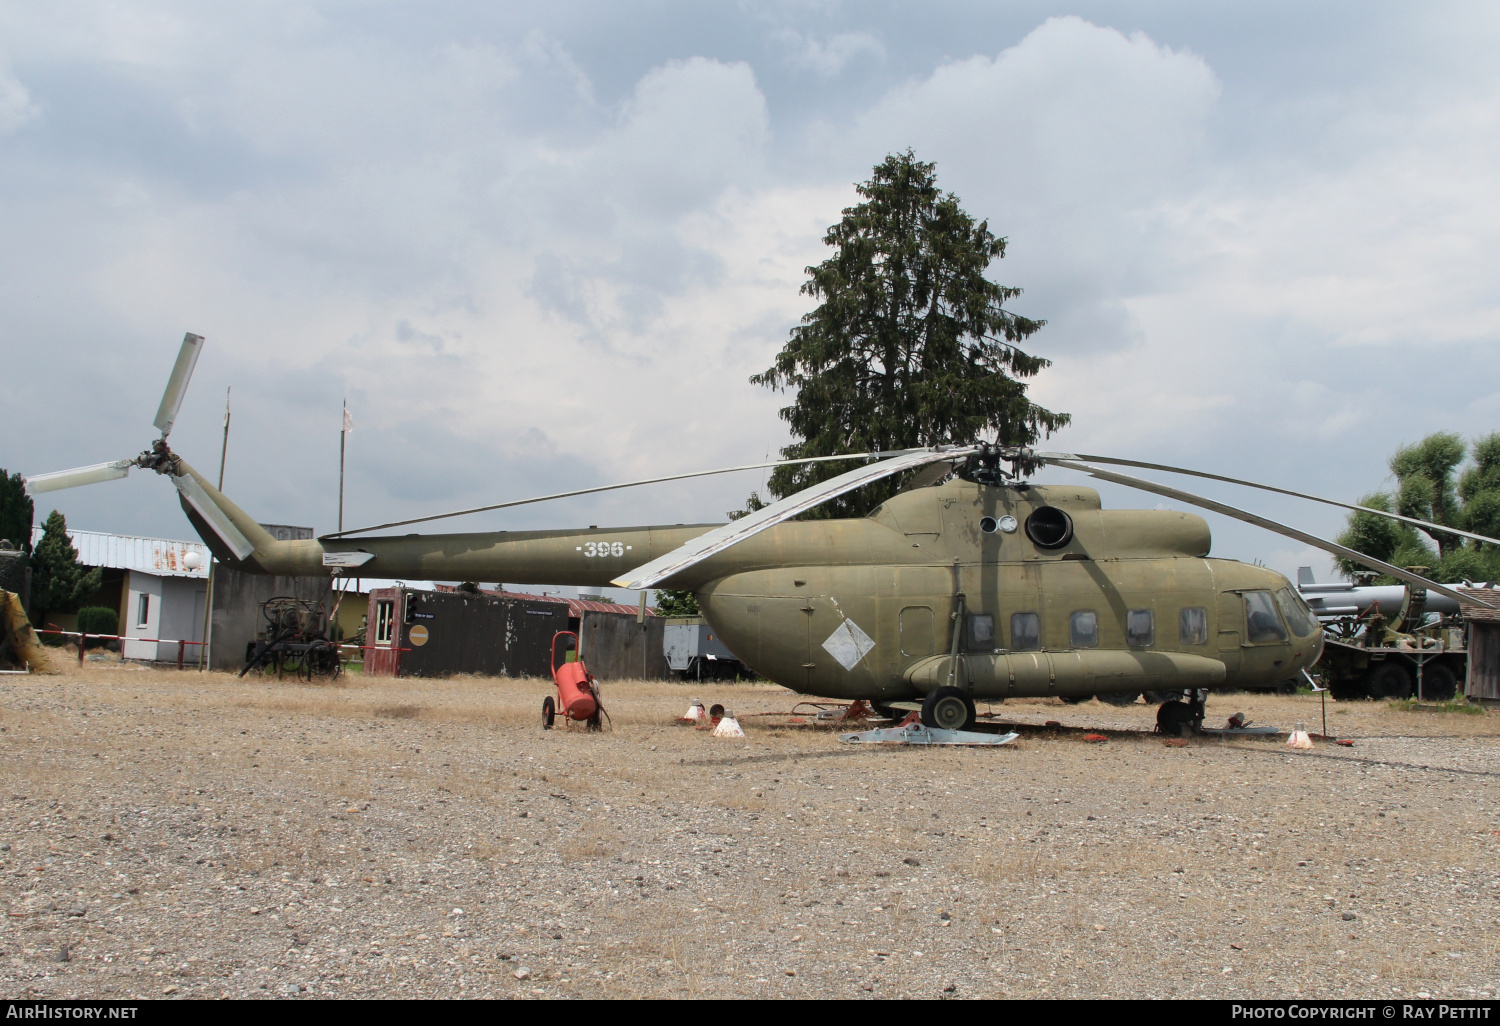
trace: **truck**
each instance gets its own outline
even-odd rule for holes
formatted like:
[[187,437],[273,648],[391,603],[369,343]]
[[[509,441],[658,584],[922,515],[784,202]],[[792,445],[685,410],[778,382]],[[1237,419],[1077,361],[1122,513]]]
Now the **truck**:
[[750,676],[750,672],[717,636],[702,617],[672,617],[665,620],[663,636],[664,652],[669,668],[683,679],[732,679]]
[[1317,583],[1311,567],[1299,567],[1297,589],[1324,626],[1324,648],[1312,671],[1321,675],[1335,700],[1415,698],[1444,701],[1454,698],[1467,673],[1468,650],[1460,605],[1455,600],[1406,585],[1376,586],[1357,578],[1354,582]]

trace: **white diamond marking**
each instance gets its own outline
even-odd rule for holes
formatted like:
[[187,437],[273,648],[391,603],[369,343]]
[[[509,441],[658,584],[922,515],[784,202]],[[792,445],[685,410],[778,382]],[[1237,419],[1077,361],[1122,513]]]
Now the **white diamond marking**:
[[845,620],[825,641],[822,646],[847,670],[852,670],[875,646],[874,641],[851,620]]

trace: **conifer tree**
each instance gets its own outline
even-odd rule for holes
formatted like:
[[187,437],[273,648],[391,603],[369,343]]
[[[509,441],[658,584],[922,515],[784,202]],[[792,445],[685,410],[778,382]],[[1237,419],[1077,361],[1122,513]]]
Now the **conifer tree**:
[[[781,451],[785,459],[987,440],[1027,445],[1067,424],[1071,417],[1042,408],[1027,397],[1027,380],[1051,363],[1019,347],[1046,322],[1020,316],[1004,306],[1022,291],[986,279],[988,265],[1005,255],[1006,241],[963,210],[956,197],[937,188],[934,164],[919,161],[909,152],[888,156],[857,189],[864,201],[847,209],[823,240],[836,251],[825,262],[810,268],[801,291],[821,302],[796,328],[770,368],[751,378],[752,383],[796,394],[780,414],[798,439]],[[850,469],[850,464],[834,462],[777,468],[768,479],[768,492],[779,498]],[[820,505],[810,517],[860,516],[903,486],[892,478]]]
[[0,539],[9,540],[15,548],[30,552],[31,548],[32,527],[34,518],[34,505],[30,496],[26,493],[24,480],[18,472],[7,476],[5,469],[0,468]]
[[32,608],[37,614],[75,611],[86,597],[100,587],[102,575],[101,569],[86,570],[78,561],[78,553],[68,536],[65,517],[55,509],[44,521],[43,534],[32,554]]

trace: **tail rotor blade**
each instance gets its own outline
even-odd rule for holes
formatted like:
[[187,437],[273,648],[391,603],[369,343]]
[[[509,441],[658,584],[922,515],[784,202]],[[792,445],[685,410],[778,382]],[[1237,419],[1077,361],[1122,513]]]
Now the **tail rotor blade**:
[[135,463],[129,459],[29,477],[25,480],[26,492],[34,494],[124,478]]
[[163,439],[169,435],[182,402],[204,341],[204,337],[191,333],[186,333],[159,407],[154,424],[161,432]]

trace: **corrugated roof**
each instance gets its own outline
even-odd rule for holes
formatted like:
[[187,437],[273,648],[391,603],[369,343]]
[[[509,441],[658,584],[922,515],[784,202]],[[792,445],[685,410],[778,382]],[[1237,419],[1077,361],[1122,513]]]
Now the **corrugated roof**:
[[[207,579],[210,556],[208,548],[201,542],[118,535],[70,529],[67,534],[79,554],[79,562],[86,566],[133,570],[163,576]],[[198,554],[199,566],[190,570],[183,562],[189,552]],[[33,533],[33,548],[42,541],[43,527],[35,527]]]

